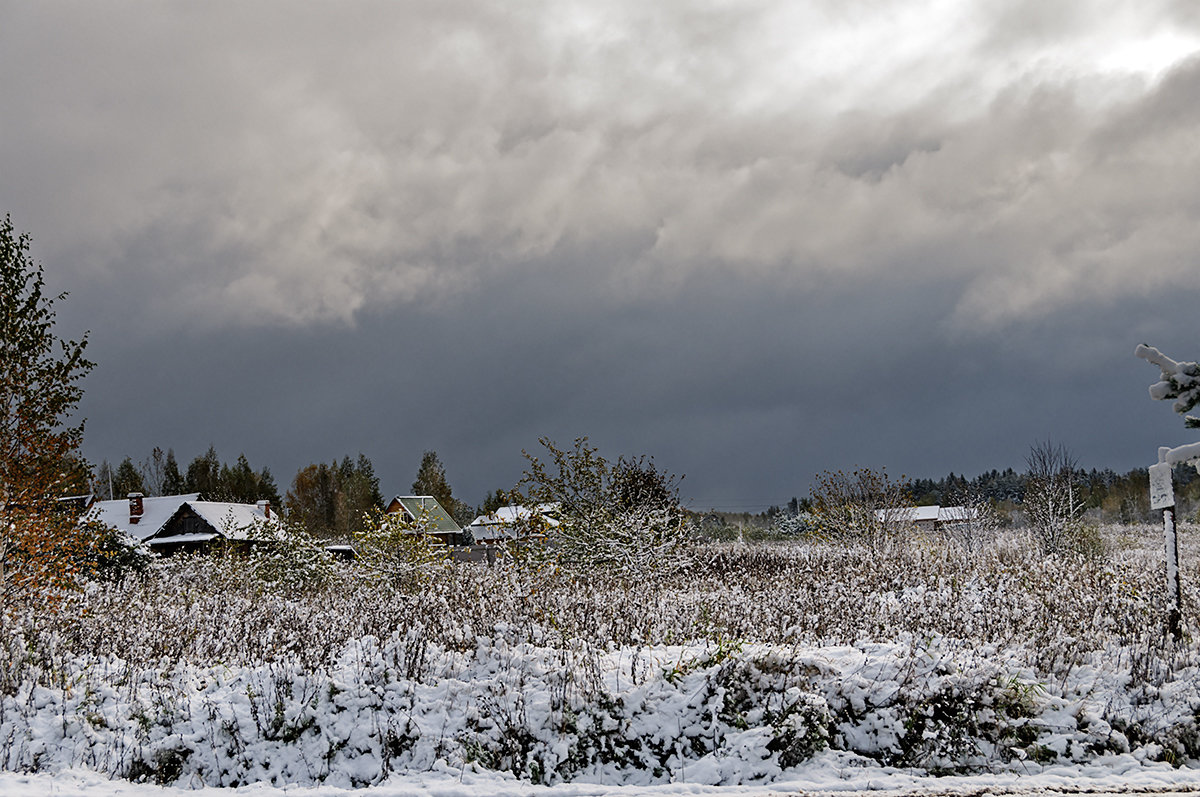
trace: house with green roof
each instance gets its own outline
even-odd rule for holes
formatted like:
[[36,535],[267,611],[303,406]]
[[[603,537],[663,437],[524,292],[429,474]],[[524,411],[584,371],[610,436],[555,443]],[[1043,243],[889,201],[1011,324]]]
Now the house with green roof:
[[413,524],[422,532],[450,546],[463,543],[463,530],[433,496],[396,496],[387,505],[385,510],[387,514],[401,514],[407,522]]

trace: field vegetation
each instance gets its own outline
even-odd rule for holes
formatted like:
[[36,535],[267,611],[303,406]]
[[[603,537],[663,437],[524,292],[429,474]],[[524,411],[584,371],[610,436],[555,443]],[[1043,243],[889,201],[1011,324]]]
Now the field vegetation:
[[[0,759],[9,770],[85,766],[119,776],[168,783],[372,783],[396,771],[467,768],[511,773],[535,781],[659,782],[678,778],[718,783],[772,778],[819,755],[847,756],[868,764],[949,772],[1032,767],[1118,756],[1183,764],[1200,758],[1200,644],[1166,637],[1161,539],[1153,526],[1097,529],[1103,548],[1047,554],[1026,531],[987,532],[987,540],[966,543],[962,534],[907,535],[882,549],[875,539],[812,537],[776,544],[691,543],[672,547],[670,567],[562,566],[544,551],[517,550],[495,564],[456,564],[425,551],[389,567],[334,563],[301,544],[247,557],[217,556],[159,560],[90,583],[57,614],[11,620],[0,655]],[[1185,617],[1196,617],[1199,552],[1194,529],[1184,528]]]

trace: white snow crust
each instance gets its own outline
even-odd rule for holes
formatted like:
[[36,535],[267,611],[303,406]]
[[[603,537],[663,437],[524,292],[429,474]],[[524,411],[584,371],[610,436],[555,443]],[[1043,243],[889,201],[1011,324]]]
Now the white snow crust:
[[[267,784],[280,788],[382,785],[445,794],[515,785],[513,775],[480,765],[510,755],[523,755],[532,772],[557,773],[576,767],[567,795],[586,785],[648,787],[673,783],[700,786],[770,785],[773,791],[798,778],[813,788],[832,789],[843,782],[922,783],[921,772],[880,763],[916,741],[927,771],[967,763],[994,781],[1029,776],[1200,784],[1200,773],[1154,761],[1162,747],[1142,741],[1160,730],[1186,726],[1200,709],[1200,672],[1193,666],[1158,687],[1128,690],[1127,677],[1105,665],[1128,651],[1089,656],[1053,687],[1036,680],[1018,655],[1000,650],[974,650],[952,640],[916,640],[805,649],[753,644],[732,652],[708,645],[610,649],[596,657],[595,688],[586,699],[572,682],[572,652],[478,636],[474,650],[444,650],[425,643],[412,631],[383,640],[368,637],[351,642],[331,668],[313,672],[288,664],[230,667],[131,668],[111,659],[74,658],[57,689],[27,684],[0,702],[0,734],[11,740],[4,769],[67,773],[82,786],[97,782],[78,769],[116,777],[144,771],[147,763],[174,773],[169,784],[186,788]],[[946,723],[970,710],[973,733],[964,736]],[[421,678],[404,676],[416,657],[425,657]],[[1136,739],[1117,728],[1119,718],[1140,729]],[[21,784],[11,773],[3,782],[15,789]],[[917,717],[923,723],[920,735],[911,735]],[[833,736],[840,750],[823,750]],[[585,756],[586,746],[606,751]]]

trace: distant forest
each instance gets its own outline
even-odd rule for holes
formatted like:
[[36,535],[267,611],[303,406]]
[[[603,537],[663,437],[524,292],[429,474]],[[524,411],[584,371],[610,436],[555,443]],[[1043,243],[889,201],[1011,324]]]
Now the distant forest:
[[[1118,523],[1131,523],[1155,520],[1159,514],[1151,511],[1149,503],[1149,476],[1146,468],[1137,468],[1120,475],[1111,469],[1093,469],[1086,471],[1080,469],[1074,471],[1075,482],[1088,513],[1095,519]],[[971,479],[952,474],[938,480],[920,479],[911,481],[910,492],[914,502],[920,505],[938,504],[951,505],[973,500],[985,500],[1002,510],[1017,510],[1023,502],[1028,476],[1010,468],[1003,471],[993,470]],[[1191,465],[1178,465],[1173,472],[1175,495],[1180,518],[1191,518],[1200,505],[1200,474]]]
[[[986,502],[1014,521],[1018,519],[1029,477],[1027,473],[1008,468],[1002,471],[994,469],[972,478],[952,473],[940,479],[919,478],[908,481],[908,494],[914,504],[950,506]],[[1120,475],[1112,469],[1093,470],[1073,469],[1074,480],[1089,517],[1095,521],[1127,524],[1156,521],[1160,513],[1151,511],[1149,504],[1149,476],[1146,468],[1137,468]],[[1197,512],[1200,508],[1200,475],[1192,465],[1178,465],[1173,472],[1177,514],[1182,521],[1197,520]],[[717,513],[726,521],[767,525],[780,515],[796,515],[810,508],[808,499],[794,497],[784,506],[772,506],[762,513]]]

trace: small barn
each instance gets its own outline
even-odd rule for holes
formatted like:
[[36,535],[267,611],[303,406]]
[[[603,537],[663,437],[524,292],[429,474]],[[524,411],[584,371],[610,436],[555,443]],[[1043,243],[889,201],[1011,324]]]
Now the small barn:
[[921,530],[932,531],[968,524],[978,519],[979,515],[978,510],[974,507],[958,506],[944,507],[937,505],[901,507],[890,510],[876,510],[876,516],[879,520],[903,523],[910,523]]

